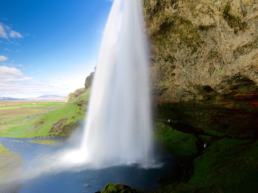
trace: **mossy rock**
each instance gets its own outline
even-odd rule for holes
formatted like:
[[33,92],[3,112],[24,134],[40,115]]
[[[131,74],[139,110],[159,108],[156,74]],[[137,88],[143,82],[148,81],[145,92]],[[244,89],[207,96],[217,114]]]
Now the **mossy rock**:
[[129,187],[129,186],[118,184],[109,184],[99,193],[137,193],[137,191],[136,190]]
[[158,122],[157,121],[156,126],[155,134],[158,141],[162,146],[172,154],[175,156],[192,156],[197,154],[198,152],[197,143],[197,139],[194,135],[181,132],[174,129],[164,123]]
[[154,192],[159,193],[258,193],[258,153],[258,142],[243,140],[227,139],[223,139],[213,143],[204,151],[202,155],[194,160],[194,169],[193,174],[189,180],[184,182],[180,181],[162,185],[159,189]]
[[194,172],[189,184],[201,190],[203,190],[199,192],[214,192],[237,193],[254,193],[258,192],[258,153],[258,142],[254,143],[250,141],[229,139],[224,139],[216,142],[211,145],[202,156],[201,156],[194,161]]

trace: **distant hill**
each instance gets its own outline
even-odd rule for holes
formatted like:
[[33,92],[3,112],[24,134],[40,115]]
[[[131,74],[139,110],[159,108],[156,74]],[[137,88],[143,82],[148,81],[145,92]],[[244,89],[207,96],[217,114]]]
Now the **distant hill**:
[[5,97],[0,97],[0,101],[65,101],[66,99],[66,97],[57,95],[43,95],[38,97],[32,98],[21,98]]
[[5,97],[0,97],[0,101],[18,101],[25,100],[27,99],[19,98]]
[[66,97],[57,95],[44,95],[34,98],[33,99],[33,100],[48,101],[62,101],[66,100]]

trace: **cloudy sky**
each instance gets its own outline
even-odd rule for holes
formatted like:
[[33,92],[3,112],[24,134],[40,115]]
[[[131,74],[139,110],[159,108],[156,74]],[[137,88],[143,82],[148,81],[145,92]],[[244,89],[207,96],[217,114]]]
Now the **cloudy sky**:
[[18,98],[31,97],[53,94],[60,95],[66,95],[74,90],[83,86],[85,77],[93,70],[97,60],[99,46],[103,29],[111,4],[111,0],[18,0],[0,0],[0,97],[14,97]]

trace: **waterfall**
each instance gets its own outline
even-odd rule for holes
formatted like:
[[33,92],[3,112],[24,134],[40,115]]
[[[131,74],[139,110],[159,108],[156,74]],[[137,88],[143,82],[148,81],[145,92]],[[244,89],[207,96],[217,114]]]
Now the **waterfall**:
[[129,164],[149,165],[153,161],[152,124],[150,91],[149,68],[149,55],[147,39],[145,32],[145,27],[141,0],[114,0],[113,4],[104,32],[98,62],[92,87],[90,100],[81,144],[78,150],[68,156],[75,161],[82,160],[102,166],[120,165]]

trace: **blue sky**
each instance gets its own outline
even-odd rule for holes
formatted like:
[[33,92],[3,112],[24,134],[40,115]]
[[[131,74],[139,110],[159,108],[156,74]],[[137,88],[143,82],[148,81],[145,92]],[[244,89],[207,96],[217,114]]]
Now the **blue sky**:
[[0,97],[4,96],[15,97],[33,97],[50,94],[65,95],[74,90],[83,86],[85,77],[93,70],[96,63],[102,34],[112,2],[109,0],[0,0]]

